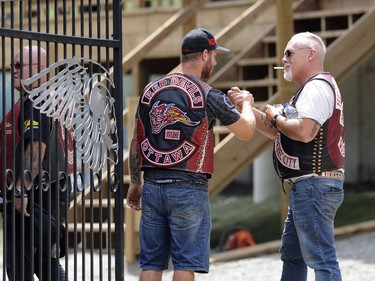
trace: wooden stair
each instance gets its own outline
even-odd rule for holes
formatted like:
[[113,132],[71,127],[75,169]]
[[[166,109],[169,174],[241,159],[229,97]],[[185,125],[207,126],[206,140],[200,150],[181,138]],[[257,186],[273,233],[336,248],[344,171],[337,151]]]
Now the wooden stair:
[[[296,33],[308,30],[321,36],[327,45],[327,51],[325,68],[335,76],[338,81],[354,66],[373,51],[375,31],[372,26],[375,21],[374,5],[369,5],[327,10],[299,11],[293,14]],[[252,92],[256,100],[265,102],[258,108],[268,104],[284,102],[279,100],[276,76],[273,66],[278,65],[275,55],[276,36],[273,31],[259,40],[260,44],[252,44],[248,49],[254,52],[243,52],[243,56],[237,56],[229,63],[231,67],[217,73],[210,81],[213,86],[226,91],[233,85],[237,85]],[[215,147],[215,174],[209,183],[210,196],[216,195],[230,183],[265,149],[271,145],[271,141],[257,133],[251,143],[239,141],[230,133],[224,140]],[[238,73],[237,78],[233,77],[231,81],[227,81],[226,72]],[[249,80],[244,73],[254,73],[253,77],[248,74]],[[309,26],[313,26],[317,30],[312,30]],[[351,51],[355,48],[356,52]]]
[[[364,5],[357,7],[321,10],[304,10],[302,4],[309,1],[296,1],[294,19],[296,32],[308,30],[322,36],[328,46],[326,62],[326,70],[331,71],[338,80],[343,77],[346,72],[371,52],[375,43],[375,31],[372,26],[375,21],[374,5]],[[208,82],[217,88],[227,91],[231,86],[236,85],[253,93],[259,108],[268,103],[280,103],[278,95],[276,73],[273,67],[280,64],[276,57],[276,47],[275,24],[263,26],[260,33],[249,41],[248,45],[219,69],[215,73]],[[271,141],[257,133],[251,143],[238,140],[220,124],[213,129],[216,133],[215,160],[215,174],[209,183],[210,197],[215,196],[236,178],[262,151],[270,146]],[[100,222],[79,222],[75,227],[69,219],[68,229],[70,233],[80,233],[80,235],[103,232],[106,236],[115,229],[112,211],[115,205],[112,198],[107,206],[105,197],[100,208],[97,199],[89,200],[86,193],[84,205],[76,208],[77,215],[97,209],[106,210],[107,217]],[[226,40],[230,40],[235,33],[240,33],[245,23],[250,24],[253,13],[268,16],[271,1],[258,1],[256,7],[252,7],[226,28],[217,34],[217,38],[224,47]],[[123,205],[127,224],[123,224],[128,239],[131,239],[124,245],[132,245],[137,237],[139,213],[127,208],[124,200]],[[124,123],[131,132],[133,123],[131,119],[134,114],[127,107],[124,111]],[[128,185],[129,179],[127,163],[129,159],[125,153],[123,177],[125,189]],[[142,50],[137,49],[133,57],[128,57],[124,60],[133,65],[135,61],[140,61]],[[154,38],[158,32],[163,39],[167,35],[164,31],[158,30],[150,39],[145,42],[147,48],[151,47],[151,43],[158,40]],[[126,255],[126,260],[131,263],[135,261],[137,247],[132,246],[131,253]],[[168,31],[172,30],[168,23]],[[130,235],[128,229],[131,224]]]

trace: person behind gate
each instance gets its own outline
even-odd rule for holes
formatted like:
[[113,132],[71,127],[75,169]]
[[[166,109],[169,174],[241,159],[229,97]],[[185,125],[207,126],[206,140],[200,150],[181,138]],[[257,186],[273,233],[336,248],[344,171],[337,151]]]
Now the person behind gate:
[[[211,220],[208,190],[208,179],[212,177],[214,151],[213,126],[216,118],[241,140],[250,140],[255,130],[255,119],[252,109],[254,98],[248,91],[242,91],[245,95],[240,114],[224,93],[203,82],[210,77],[217,62],[216,57],[218,51],[230,51],[218,45],[213,35],[205,29],[195,28],[186,34],[182,42],[181,55],[181,72],[169,74],[147,85],[143,91],[137,108],[135,125],[129,153],[129,165],[131,181],[127,195],[127,205],[136,210],[142,210],[140,225],[140,263],[141,271],[140,280],[161,280],[163,271],[168,268],[170,257],[174,268],[173,280],[194,280],[194,272],[209,273],[209,264]],[[141,169],[143,173],[143,186],[141,179]]]
[[[342,280],[334,242],[334,221],[336,213],[344,198],[343,184],[344,179],[345,141],[343,103],[340,92],[335,80],[330,73],[323,71],[323,64],[326,52],[325,45],[320,37],[310,32],[302,32],[293,36],[287,44],[282,61],[284,65],[284,78],[288,81],[292,81],[301,86],[290,101],[282,106],[275,106],[267,105],[265,113],[254,109],[257,122],[257,130],[274,140],[273,158],[276,171],[281,179],[290,183],[292,187],[287,217],[285,222],[280,251],[283,267],[281,280],[290,281],[303,281],[307,279],[307,266],[315,270],[315,281]],[[231,90],[228,94],[235,104],[241,104],[244,95],[238,90]]]
[[[57,161],[61,171],[64,171],[65,163],[63,140],[61,134],[56,132],[56,128],[51,119],[39,113],[39,111],[32,107],[32,103],[22,88],[21,80],[29,78],[46,68],[47,53],[45,49],[34,46],[26,46],[16,52],[12,68],[13,82],[14,88],[20,92],[21,96],[10,112],[6,116],[6,121],[1,123],[0,131],[6,130],[6,167],[1,167],[2,179],[6,176],[5,182],[8,188],[2,187],[3,195],[7,197],[4,213],[6,248],[6,262],[7,274],[10,281],[24,281],[33,280],[34,273],[41,280],[66,280],[65,271],[59,263],[59,259],[64,253],[65,247],[59,244],[64,241],[65,230],[62,223],[65,219],[67,204],[68,188],[61,188],[68,182],[67,177],[61,178],[62,173],[57,171]],[[44,76],[37,84],[45,82]],[[39,85],[34,84],[28,90]],[[56,149],[56,144],[60,144],[60,148]],[[11,147],[15,147],[14,152]],[[0,150],[3,146],[1,143]]]

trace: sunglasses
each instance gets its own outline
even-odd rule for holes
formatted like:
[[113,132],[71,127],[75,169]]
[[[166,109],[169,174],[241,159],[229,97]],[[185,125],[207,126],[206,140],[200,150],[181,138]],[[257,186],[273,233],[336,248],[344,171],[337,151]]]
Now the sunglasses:
[[309,47],[304,47],[296,49],[294,51],[288,50],[285,51],[284,54],[285,57],[288,58],[292,55],[295,54],[295,51],[305,49],[311,49],[309,50],[313,49]]
[[[10,67],[12,67],[13,65],[14,69],[20,69],[21,68],[21,64],[19,63],[15,63],[12,65],[11,63]],[[39,63],[33,63],[31,64],[22,64],[22,68],[23,67],[30,65],[36,65]]]

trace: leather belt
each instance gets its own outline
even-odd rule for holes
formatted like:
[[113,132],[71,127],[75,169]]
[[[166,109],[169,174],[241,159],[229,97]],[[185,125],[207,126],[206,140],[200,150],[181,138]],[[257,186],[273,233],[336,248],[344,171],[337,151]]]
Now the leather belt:
[[287,179],[286,179],[290,184],[294,184],[297,181],[301,179],[314,177],[321,177],[332,178],[342,180],[344,180],[344,173],[341,171],[335,170],[337,171],[324,171],[326,172],[313,173],[295,177]]
[[344,173],[340,171],[328,171],[324,172],[318,173],[316,175],[320,177],[324,177],[333,178],[337,179],[344,180]]

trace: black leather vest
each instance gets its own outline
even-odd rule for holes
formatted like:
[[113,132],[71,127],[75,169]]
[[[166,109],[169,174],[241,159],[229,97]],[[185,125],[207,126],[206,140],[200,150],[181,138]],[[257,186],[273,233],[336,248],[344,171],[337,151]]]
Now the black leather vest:
[[[340,92],[334,79],[329,73],[322,73],[310,79],[308,82],[318,79],[325,81],[332,87],[335,97],[334,111],[332,115],[321,127],[315,138],[311,141],[307,143],[296,141],[291,139],[279,132],[276,137],[274,143],[273,158],[275,169],[281,179],[285,179],[312,173],[319,173],[323,171],[327,171],[344,168],[345,154],[345,132],[344,127],[343,104]],[[294,107],[301,92],[306,84],[300,87],[290,102]]]
[[213,171],[213,132],[209,127],[206,108],[207,95],[211,87],[202,81],[190,76],[175,73],[164,77],[146,86],[140,99],[138,110],[139,117],[137,121],[137,137],[142,155],[142,169],[147,168],[162,168],[187,171],[212,175]]

